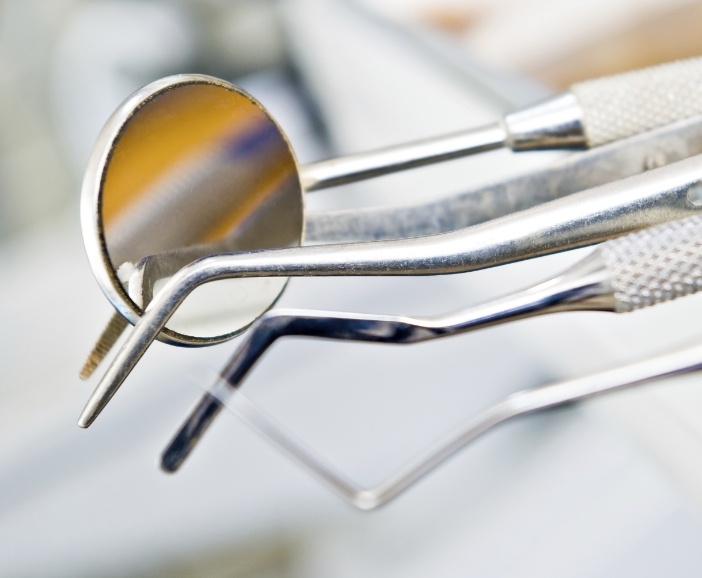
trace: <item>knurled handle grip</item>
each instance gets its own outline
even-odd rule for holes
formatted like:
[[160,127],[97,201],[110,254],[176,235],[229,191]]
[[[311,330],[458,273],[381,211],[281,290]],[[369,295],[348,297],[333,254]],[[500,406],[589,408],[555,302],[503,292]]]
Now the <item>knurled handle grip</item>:
[[615,302],[615,311],[619,313],[632,311],[702,291],[702,214],[691,217],[657,226],[604,243],[597,248],[603,258],[610,273]]
[[612,76],[595,79],[574,84],[571,89],[583,111],[583,126],[588,147],[598,146],[618,139],[624,138],[702,113],[702,58],[697,57]]

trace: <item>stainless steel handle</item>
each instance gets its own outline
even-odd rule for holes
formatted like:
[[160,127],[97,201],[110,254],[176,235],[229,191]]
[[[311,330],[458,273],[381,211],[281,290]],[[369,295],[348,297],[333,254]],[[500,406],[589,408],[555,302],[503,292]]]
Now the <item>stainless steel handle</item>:
[[531,107],[506,116],[507,144],[515,150],[527,150],[572,147],[594,147],[651,130],[681,120],[702,114],[702,58],[693,58],[575,84],[565,93]]
[[591,80],[575,84],[570,88],[583,111],[583,123],[588,147],[593,147],[696,115],[702,114],[702,57],[673,62],[609,77]]
[[603,258],[610,273],[616,312],[627,312],[646,307],[695,293],[702,289],[702,216],[696,215],[685,219],[662,225],[610,241],[600,246],[597,250]]

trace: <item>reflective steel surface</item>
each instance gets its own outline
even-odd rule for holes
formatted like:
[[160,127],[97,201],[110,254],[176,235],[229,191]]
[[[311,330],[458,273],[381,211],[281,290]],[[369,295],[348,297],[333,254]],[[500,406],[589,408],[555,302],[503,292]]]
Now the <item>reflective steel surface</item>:
[[449,233],[429,237],[353,244],[311,246],[204,258],[182,268],[155,297],[125,342],[88,401],[79,419],[80,427],[88,427],[104,408],[172,315],[195,288],[214,280],[237,277],[411,275],[431,275],[467,272],[601,242],[633,231],[698,213],[701,209],[688,198],[688,188],[702,180],[702,159],[698,156],[651,171],[573,195],[480,225]]
[[[299,246],[303,225],[303,201],[294,155],[282,131],[254,99],[228,83],[200,75],[179,75],[146,86],[127,100],[109,120],[97,142],[84,183],[83,225],[85,242],[92,266],[104,290],[118,311],[133,323],[152,296],[125,289],[131,276],[148,262],[157,274],[149,288],[153,291],[181,267],[199,257],[211,254],[213,244],[227,252]],[[186,300],[183,308],[169,323],[165,337],[176,344],[215,340],[240,331],[274,303],[287,281],[283,279],[232,279],[203,287]]]

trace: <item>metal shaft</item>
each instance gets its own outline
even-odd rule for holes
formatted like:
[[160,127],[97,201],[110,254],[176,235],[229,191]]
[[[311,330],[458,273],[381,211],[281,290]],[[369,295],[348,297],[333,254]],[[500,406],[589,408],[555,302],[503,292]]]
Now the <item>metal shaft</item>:
[[501,122],[490,125],[454,134],[344,157],[318,162],[300,167],[300,178],[304,190],[309,192],[349,183],[482,152],[502,148],[506,143],[507,134]]
[[300,175],[303,189],[309,192],[413,168],[505,147],[518,151],[569,148],[586,148],[587,140],[582,120],[582,110],[574,94],[564,93],[536,105],[508,115],[501,121],[490,125],[411,143],[314,163],[300,168]]

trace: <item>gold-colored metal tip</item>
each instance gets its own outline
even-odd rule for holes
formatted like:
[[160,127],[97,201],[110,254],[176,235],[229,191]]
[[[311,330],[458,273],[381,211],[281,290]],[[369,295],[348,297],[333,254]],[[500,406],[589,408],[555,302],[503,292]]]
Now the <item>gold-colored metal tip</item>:
[[82,380],[88,379],[114,346],[129,323],[121,315],[115,312],[111,317],[90,353],[85,363],[80,371],[79,375]]
[[99,364],[102,360],[102,356],[99,355],[93,350],[84,364],[79,373],[80,380],[86,380],[92,375]]

